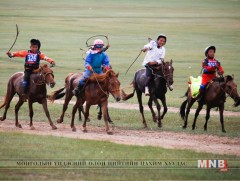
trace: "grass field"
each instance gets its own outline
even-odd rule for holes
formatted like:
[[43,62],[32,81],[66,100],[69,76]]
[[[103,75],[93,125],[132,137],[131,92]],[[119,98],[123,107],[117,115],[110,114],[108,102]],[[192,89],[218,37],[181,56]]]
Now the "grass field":
[[[240,84],[239,63],[240,37],[240,0],[180,0],[145,1],[141,0],[135,1],[120,0],[115,1],[105,0],[100,1],[94,0],[83,1],[71,0],[34,1],[0,0],[0,97],[5,95],[7,82],[10,76],[17,71],[22,71],[24,59],[15,58],[10,60],[5,54],[11,46],[16,35],[15,24],[18,24],[20,32],[18,39],[12,51],[16,51],[29,48],[29,40],[37,37],[42,43],[41,51],[56,61],[57,65],[54,69],[56,84],[55,90],[63,86],[65,76],[70,72],[76,72],[83,71],[83,62],[79,48],[85,48],[85,41],[91,36],[98,34],[109,34],[111,48],[107,51],[115,72],[120,72],[120,79],[122,87],[128,86],[131,81],[136,70],[140,69],[144,55],[140,56],[139,60],[135,63],[126,76],[124,74],[128,67],[135,58],[140,50],[147,41],[148,37],[156,38],[158,34],[163,33],[167,35],[168,39],[166,46],[166,60],[174,59],[174,91],[167,93],[168,106],[179,107],[182,101],[179,97],[185,93],[189,75],[199,76],[205,47],[209,45],[217,46],[216,58],[221,62],[226,74],[235,74],[235,83]],[[126,146],[103,142],[88,142],[70,139],[39,136],[32,136],[30,140],[28,135],[18,134],[1,133],[0,138],[1,147],[0,158],[75,158],[123,158],[127,155],[131,158],[155,158],[159,159],[170,158],[228,158],[222,155],[197,153],[190,151],[168,150],[159,148]],[[116,180],[116,176],[121,180],[132,180],[136,178],[140,180],[179,179],[183,180],[192,179],[225,179],[232,179],[239,180],[239,170],[235,170],[225,173],[209,170],[94,170],[49,170],[1,170],[0,179],[4,180],[9,179],[60,179],[105,180]],[[140,114],[136,111],[129,111],[110,109],[111,113],[116,125],[124,129],[141,129]],[[225,122],[227,134],[222,134],[220,130],[220,124],[218,120],[218,116],[214,116],[209,123],[208,135],[239,137],[239,117],[226,117]],[[165,120],[163,130],[181,132],[182,120],[175,114],[168,113]],[[34,104],[35,116],[35,121],[41,121],[46,120],[41,107]],[[200,116],[197,126],[197,130],[193,132],[189,129],[185,131],[190,134],[207,134],[202,130],[204,117]],[[58,118],[61,110],[61,105],[50,105],[49,108],[54,121]],[[98,155],[93,146],[100,146],[107,145],[112,148],[107,150],[104,157]],[[232,108],[233,101],[228,97],[226,105],[226,110],[240,111],[240,108]],[[24,105],[18,118],[28,120],[27,109]],[[147,112],[148,123],[155,131],[159,131],[151,121],[151,114]],[[8,115],[9,120],[14,118],[13,110],[14,106],[12,105]],[[132,98],[128,103],[137,103],[136,98]],[[34,151],[38,143],[42,144],[38,151]],[[103,123],[92,120],[94,125]],[[90,114],[95,115],[96,111],[92,109]],[[189,120],[189,126],[192,122],[192,115]],[[69,122],[68,114],[65,122]],[[126,92],[131,92],[131,89],[126,89]],[[144,98],[145,105],[148,99]],[[54,90],[50,88],[49,92]]]

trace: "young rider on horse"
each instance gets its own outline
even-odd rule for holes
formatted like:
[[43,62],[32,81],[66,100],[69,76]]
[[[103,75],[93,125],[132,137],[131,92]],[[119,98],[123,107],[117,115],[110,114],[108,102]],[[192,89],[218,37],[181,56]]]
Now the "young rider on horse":
[[41,44],[39,40],[37,39],[31,39],[30,42],[30,50],[25,50],[17,52],[12,52],[14,53],[8,52],[6,53],[10,58],[15,57],[23,57],[25,58],[24,71],[24,77],[22,82],[23,96],[25,102],[26,100],[26,96],[29,83],[31,74],[33,73],[33,71],[39,68],[40,60],[44,60],[48,62],[54,66],[55,65],[55,61],[54,61],[50,58],[49,58],[39,51],[41,46]]
[[149,65],[154,65],[161,64],[163,60],[164,62],[165,53],[165,49],[164,45],[166,44],[167,38],[165,35],[161,34],[160,34],[157,39],[156,41],[151,40],[148,44],[146,44],[142,50],[144,52],[148,51],[145,57],[142,65],[146,67],[146,74],[147,78],[145,84],[145,95],[148,96],[149,96],[149,87],[150,83],[153,78],[152,70],[150,69]]
[[202,77],[202,81],[200,87],[200,93],[198,97],[199,97],[199,101],[201,99],[204,93],[206,86],[210,80],[216,78],[216,70],[218,74],[218,75],[223,76],[224,72],[224,71],[219,61],[214,58],[214,57],[216,50],[215,46],[209,46],[205,49],[205,53],[206,59],[203,60],[202,64],[203,72]]
[[85,82],[86,79],[90,77],[93,72],[98,74],[102,74],[103,73],[102,69],[102,65],[105,70],[109,70],[110,68],[109,59],[107,55],[104,51],[104,44],[102,40],[100,39],[96,39],[93,46],[94,46],[90,51],[86,58],[85,63],[85,68],[84,75],[82,79],[80,79],[79,84],[73,91],[74,96],[78,96],[82,90],[84,86]]

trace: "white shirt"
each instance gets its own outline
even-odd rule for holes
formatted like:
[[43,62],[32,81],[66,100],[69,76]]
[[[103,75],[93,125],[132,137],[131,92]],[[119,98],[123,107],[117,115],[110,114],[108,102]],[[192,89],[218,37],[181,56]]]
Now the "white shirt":
[[144,49],[148,49],[147,53],[142,64],[144,67],[147,63],[152,62],[158,62],[156,63],[160,64],[162,63],[162,59],[164,59],[165,55],[165,48],[163,47],[158,48],[157,42],[152,40],[148,44],[144,45]]

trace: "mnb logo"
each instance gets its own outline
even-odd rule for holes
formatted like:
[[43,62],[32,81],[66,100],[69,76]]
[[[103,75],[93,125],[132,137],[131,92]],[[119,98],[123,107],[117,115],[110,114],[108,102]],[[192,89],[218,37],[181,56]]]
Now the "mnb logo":
[[228,167],[227,160],[198,160],[198,168],[219,168],[221,172],[222,171],[227,171],[228,169]]

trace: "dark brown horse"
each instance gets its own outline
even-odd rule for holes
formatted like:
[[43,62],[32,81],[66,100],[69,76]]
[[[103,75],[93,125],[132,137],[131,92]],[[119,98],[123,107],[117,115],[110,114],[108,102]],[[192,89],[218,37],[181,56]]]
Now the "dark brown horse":
[[[29,109],[30,123],[30,127],[31,129],[35,129],[33,126],[32,120],[33,116],[33,109],[32,105],[35,101],[42,105],[46,115],[52,128],[53,129],[57,129],[57,128],[53,123],[50,117],[50,115],[47,106],[47,101],[46,97],[47,95],[46,84],[50,86],[52,88],[55,84],[53,72],[49,67],[47,64],[42,64],[39,68],[35,73],[31,75],[29,85],[29,89],[27,95]],[[10,106],[11,101],[14,95],[17,93],[19,97],[19,99],[15,107],[15,126],[21,128],[21,124],[18,121],[18,112],[23,103],[24,103],[22,95],[22,90],[21,83],[23,79],[24,73],[22,72],[18,72],[14,74],[13,74],[9,80],[8,83],[7,89],[7,93],[5,97],[4,102],[0,105],[0,109],[5,106],[5,110],[3,115],[0,119],[2,121],[6,120],[6,115],[8,110]]]
[[[199,114],[204,104],[206,104],[207,107],[206,112],[206,121],[204,126],[204,130],[207,131],[207,124],[210,117],[210,110],[215,107],[219,108],[220,120],[222,128],[222,132],[226,132],[224,126],[224,119],[223,114],[224,110],[224,106],[226,99],[226,94],[228,95],[235,101],[234,106],[237,107],[240,103],[240,99],[239,95],[237,91],[237,85],[233,82],[233,77],[228,75],[223,78],[218,78],[211,81],[208,85],[204,94],[204,95],[201,100],[198,101],[198,107],[195,114],[194,121],[192,126],[192,130],[194,130],[196,126],[196,121]],[[191,108],[198,98],[192,98],[189,88],[185,95],[187,98],[182,104],[180,108],[180,113],[181,117],[184,121],[184,125],[183,128],[185,129],[187,126],[188,120],[188,116]]]
[[[158,121],[158,127],[161,127],[162,125],[161,121],[166,113],[167,112],[166,97],[165,95],[167,91],[167,86],[172,92],[173,88],[173,75],[174,69],[172,65],[172,60],[169,62],[164,62],[161,64],[155,67],[150,67],[153,71],[154,77],[154,81],[151,82],[150,89],[150,95],[148,103],[148,105],[151,111],[153,119],[154,122]],[[143,110],[142,99],[142,93],[144,93],[145,89],[145,82],[147,78],[145,74],[146,74],[146,69],[141,69],[135,73],[134,79],[133,82],[134,92],[128,95],[122,90],[122,98],[123,100],[127,100],[132,97],[133,97],[136,90],[138,100],[140,113],[141,113],[144,127],[148,127],[144,116]],[[152,102],[154,102],[157,108],[158,113],[158,117],[156,119],[156,115],[152,107]],[[161,107],[157,99],[160,99],[163,105],[164,109],[163,113],[161,116],[160,113]]]
[[[107,133],[111,133],[109,132],[108,119],[108,115],[107,111],[108,101],[109,94],[112,94],[116,101],[120,101],[120,83],[118,80],[118,74],[115,74],[113,70],[110,70],[105,73],[100,75],[98,75],[94,73],[87,81],[85,85],[84,93],[80,96],[78,97],[76,102],[73,108],[72,113],[71,125],[72,131],[76,131],[76,129],[74,123],[75,114],[78,108],[82,106],[86,100],[85,120],[84,118],[83,128],[85,132],[86,131],[86,121],[88,120],[89,114],[89,110],[91,105],[101,105]],[[71,98],[73,95],[71,91],[72,90],[77,86],[80,78],[79,74],[70,74],[68,75],[71,76],[66,78],[65,83],[67,83],[64,88],[62,88],[52,93],[49,97],[49,99],[53,101],[54,100],[59,97],[62,97],[62,94],[71,95]],[[69,98],[65,98],[65,104],[64,102],[63,112],[59,120],[57,121],[59,122],[63,121],[63,116],[69,102]],[[60,93],[65,89],[66,87],[66,92],[64,93]]]

